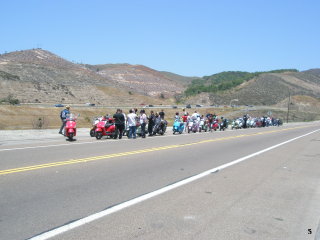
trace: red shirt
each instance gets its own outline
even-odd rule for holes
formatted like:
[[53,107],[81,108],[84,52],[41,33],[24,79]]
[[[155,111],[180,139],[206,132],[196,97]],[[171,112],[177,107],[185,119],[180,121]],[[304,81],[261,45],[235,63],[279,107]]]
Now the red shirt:
[[183,122],[187,122],[187,118],[188,118],[185,114],[183,117],[182,115]]

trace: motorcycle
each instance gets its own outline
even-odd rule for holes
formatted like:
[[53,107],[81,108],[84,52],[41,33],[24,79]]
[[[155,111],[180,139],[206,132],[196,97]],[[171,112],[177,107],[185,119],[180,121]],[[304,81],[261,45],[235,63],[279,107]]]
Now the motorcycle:
[[222,130],[223,131],[228,128],[228,121],[229,120],[225,119],[224,120],[223,119],[219,125],[219,130],[221,131]]
[[[140,123],[137,123],[136,128],[136,135],[137,137],[141,137],[142,135],[142,131]],[[127,136],[129,139],[129,133],[130,129],[128,125],[127,125],[125,130],[123,134],[123,136]]]
[[239,129],[243,128],[243,122],[244,120],[240,118],[236,119],[232,122],[232,129]]
[[103,119],[97,123],[97,126],[95,130],[95,136],[98,140],[105,136],[112,138],[117,139],[118,135],[118,132],[115,125],[113,117],[108,119]]
[[255,128],[256,127],[256,123],[254,118],[249,118],[247,121],[247,127],[250,128]]
[[66,124],[64,130],[64,135],[71,141],[75,140],[73,139],[76,135],[76,123],[77,117],[80,115],[76,116],[77,115],[70,113],[72,114],[68,114],[66,118]]
[[180,120],[175,120],[173,126],[173,133],[174,135],[177,131],[179,134],[183,134],[182,133],[184,129],[184,123],[179,121]]
[[160,135],[164,135],[165,132],[167,127],[167,121],[163,119],[159,118],[157,118],[155,122],[155,126],[153,128],[153,135],[160,134]]

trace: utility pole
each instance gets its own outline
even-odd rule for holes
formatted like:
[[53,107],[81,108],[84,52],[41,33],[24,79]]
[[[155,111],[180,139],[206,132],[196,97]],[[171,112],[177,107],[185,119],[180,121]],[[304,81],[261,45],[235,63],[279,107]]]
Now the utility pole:
[[290,89],[289,91],[288,103],[287,114],[287,124],[288,122],[289,116],[290,102],[291,101],[290,98]]

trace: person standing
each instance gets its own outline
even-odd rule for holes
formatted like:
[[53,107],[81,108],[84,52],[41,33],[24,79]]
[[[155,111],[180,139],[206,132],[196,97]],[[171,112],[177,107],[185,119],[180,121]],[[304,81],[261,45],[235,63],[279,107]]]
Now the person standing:
[[141,134],[142,138],[145,138],[146,136],[146,131],[147,117],[145,113],[145,110],[141,110],[140,113],[140,118],[141,130]]
[[127,116],[127,121],[129,128],[129,139],[136,139],[136,124],[137,116],[132,109],[130,111],[129,109],[129,114]]
[[116,113],[113,116],[113,117],[115,121],[116,131],[118,131],[119,135],[119,139],[121,139],[123,135],[123,132],[125,128],[125,118],[121,110],[122,109],[117,109]]
[[152,130],[153,132],[153,128],[155,124],[155,118],[154,111],[151,111],[149,116],[148,119],[148,130],[149,136],[152,136],[153,135]]
[[160,118],[164,120],[165,114],[163,108],[159,113]]
[[188,113],[186,113],[182,116],[184,127],[184,131],[186,132],[187,131],[187,127]]
[[65,109],[60,112],[60,118],[62,122],[61,128],[60,129],[59,134],[65,134],[61,131],[63,131],[66,124],[66,120],[67,116],[70,114],[70,107],[68,104]]
[[179,123],[181,119],[180,118],[179,112],[176,112],[174,119],[174,121],[179,121]]

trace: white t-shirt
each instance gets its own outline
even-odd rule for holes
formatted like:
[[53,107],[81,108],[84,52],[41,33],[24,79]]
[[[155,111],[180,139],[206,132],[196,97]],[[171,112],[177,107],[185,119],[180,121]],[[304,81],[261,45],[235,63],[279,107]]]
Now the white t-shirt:
[[129,128],[131,126],[136,126],[136,121],[137,115],[134,113],[129,113],[127,116],[127,120]]
[[140,114],[140,124],[146,123],[147,122],[147,118],[146,114],[142,114],[141,116]]

